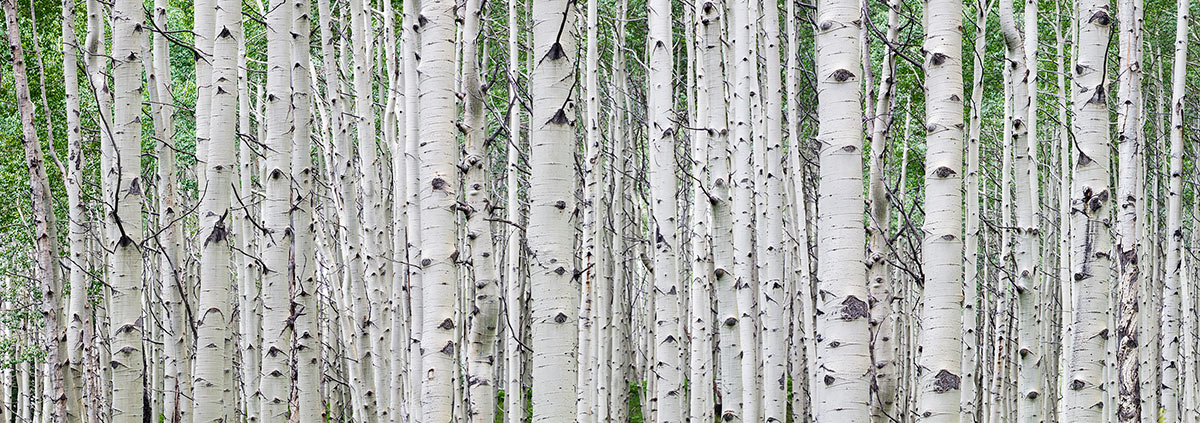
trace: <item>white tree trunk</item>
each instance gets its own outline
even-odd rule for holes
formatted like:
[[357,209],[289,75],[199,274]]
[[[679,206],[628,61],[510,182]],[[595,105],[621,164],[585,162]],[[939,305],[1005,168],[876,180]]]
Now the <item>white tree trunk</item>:
[[144,13],[142,3],[134,0],[120,0],[114,3],[113,13],[112,44],[114,106],[111,143],[102,146],[102,177],[106,188],[106,202],[112,209],[105,212],[109,255],[110,331],[112,351],[112,423],[138,423],[142,422],[145,372],[142,349],[144,321],[142,313],[143,291],[141,252],[143,220],[141,214],[144,191],[141,175],[141,108]]
[[294,198],[290,216],[293,234],[292,279],[292,293],[295,323],[292,344],[296,375],[295,384],[297,412],[300,423],[316,423],[322,418],[323,410],[320,394],[319,351],[320,338],[317,326],[317,266],[315,254],[315,234],[316,226],[313,215],[316,196],[312,158],[311,104],[310,11],[310,0],[300,0],[293,3],[291,30],[293,41],[291,48],[292,114],[294,118],[290,170]]
[[457,371],[454,360],[458,347],[455,326],[456,288],[458,281],[457,217],[454,206],[458,198],[457,169],[459,150],[455,136],[456,108],[454,86],[454,56],[455,2],[442,0],[422,1],[419,26],[421,40],[420,87],[422,112],[420,122],[420,184],[421,254],[423,307],[422,350],[422,422],[449,421],[453,413],[453,377]]
[[507,54],[508,103],[508,131],[509,135],[506,159],[506,192],[505,213],[509,224],[506,231],[504,259],[505,267],[504,273],[505,293],[504,304],[506,324],[505,353],[506,366],[505,395],[505,423],[521,423],[525,421],[525,409],[523,379],[523,353],[521,348],[524,332],[522,299],[524,291],[522,273],[522,253],[524,229],[520,227],[522,212],[520,200],[520,168],[522,120],[522,102],[519,91],[520,76],[520,27],[518,23],[518,1],[508,2],[507,12],[508,26]]
[[1103,402],[1103,374],[1106,362],[1103,332],[1107,332],[1107,314],[1109,307],[1111,252],[1109,209],[1113,196],[1109,183],[1109,112],[1104,71],[1112,21],[1107,0],[1082,0],[1077,3],[1077,55],[1074,70],[1074,127],[1077,154],[1075,158],[1072,185],[1071,250],[1072,310],[1070,315],[1072,330],[1066,368],[1062,376],[1068,380],[1063,395],[1064,407],[1063,422],[1100,421],[1103,411],[1095,405]]
[[[261,403],[261,417],[268,422],[286,418],[288,411],[288,399],[291,389],[291,340],[292,328],[288,321],[291,315],[289,260],[293,233],[290,226],[291,196],[290,176],[293,127],[291,108],[291,59],[292,43],[291,30],[293,9],[290,3],[277,0],[270,2],[267,14],[267,71],[265,115],[266,130],[264,160],[260,175],[265,197],[262,203],[261,217],[264,230],[262,238],[262,320]],[[218,155],[214,145],[209,152],[211,159]],[[214,121],[214,133],[219,129]]]
[[237,87],[238,39],[242,35],[240,10],[233,1],[226,0],[218,2],[214,19],[221,27],[214,34],[212,54],[212,88],[211,93],[211,130],[208,142],[212,154],[204,161],[207,186],[200,186],[202,194],[200,216],[201,258],[199,304],[197,323],[198,346],[194,384],[195,401],[202,406],[197,409],[196,418],[198,422],[215,422],[227,420],[234,415],[231,378],[233,359],[231,323],[233,319],[231,283],[232,260],[229,239],[232,228],[231,188],[233,168],[236,164],[235,156],[238,91]]
[[[820,0],[817,7],[816,26],[816,66],[819,129],[817,140],[821,145],[818,226],[818,286],[816,328],[817,333],[814,415],[815,421],[868,422],[871,361],[869,351],[869,313],[865,258],[865,231],[862,221],[864,198],[862,191],[862,133],[861,78],[864,69],[860,57],[860,3],[852,0]],[[958,17],[946,15],[945,19],[954,20]]]
[[[1182,267],[1183,245],[1183,212],[1182,207],[1183,183],[1184,103],[1186,84],[1190,13],[1190,1],[1178,1],[1177,8],[1175,46],[1172,80],[1168,178],[1169,179],[1167,209],[1165,280],[1162,293],[1163,303],[1161,316],[1162,332],[1161,354],[1163,422],[1180,422],[1180,388],[1186,388],[1180,384],[1181,367],[1188,367],[1179,363],[1181,357],[1189,363],[1195,360],[1194,355],[1180,355],[1180,341],[1187,342],[1192,338],[1190,332],[1180,333],[1181,319],[1194,319],[1193,315],[1180,313],[1185,309],[1181,302],[1181,274],[1188,271]],[[1194,398],[1186,398],[1190,392],[1186,390],[1182,394],[1184,404],[1194,408]],[[1200,202],[1197,198],[1193,197],[1193,202]],[[1195,299],[1184,297],[1190,302]]]
[[572,58],[576,56],[575,11],[568,0],[534,0],[532,14],[534,39],[532,53],[536,60],[529,86],[538,88],[532,91],[531,148],[530,222],[538,222],[528,227],[528,238],[538,242],[531,244],[531,316],[533,344],[533,421],[537,423],[571,421],[575,416],[576,381],[577,370],[575,350],[578,344],[577,315],[575,309],[579,303],[579,288],[573,267],[574,222],[572,217],[576,208],[574,189],[575,106],[573,92],[575,82]]
[[[75,16],[78,3],[74,0],[64,0],[62,14],[62,33],[64,101],[66,105],[67,143],[68,153],[67,174],[63,175],[68,197],[68,233],[69,257],[64,265],[69,269],[70,290],[66,308],[67,314],[66,320],[65,351],[59,351],[67,360],[64,378],[64,391],[66,395],[66,417],[68,421],[84,421],[86,409],[83,400],[86,388],[83,375],[87,371],[84,364],[85,342],[89,342],[91,337],[91,317],[87,309],[90,283],[87,265],[87,207],[84,202],[83,191],[84,176],[83,171],[84,153],[82,143],[78,67],[79,59],[84,57],[75,32]],[[163,413],[167,416],[167,423],[178,423],[171,419],[174,404],[169,404]],[[175,355],[168,355],[168,367],[171,359]]]
[[922,244],[922,266],[925,276],[918,362],[921,371],[918,392],[917,412],[922,422],[959,422],[959,411],[962,351],[962,237],[962,153],[963,131],[961,37],[962,3],[958,0],[931,0],[926,7],[927,36],[924,43],[926,74],[926,125],[928,129],[926,156],[924,238]]
[[659,412],[656,422],[676,422],[682,420],[683,400],[683,374],[680,359],[680,329],[679,288],[676,257],[677,243],[676,189],[673,108],[675,98],[673,92],[673,44],[671,26],[672,12],[669,0],[652,0],[647,3],[649,56],[647,104],[649,147],[649,179],[652,219],[651,227],[654,249],[653,257],[655,342],[655,395]]

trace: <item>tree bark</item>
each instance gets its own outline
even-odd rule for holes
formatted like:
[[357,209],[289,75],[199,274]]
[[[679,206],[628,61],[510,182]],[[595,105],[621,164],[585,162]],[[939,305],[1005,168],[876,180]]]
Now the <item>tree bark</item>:
[[1075,118],[1073,122],[1077,155],[1073,168],[1071,222],[1072,312],[1070,317],[1073,331],[1064,377],[1068,379],[1063,395],[1064,407],[1063,421],[1099,421],[1103,411],[1095,405],[1103,402],[1103,375],[1107,329],[1106,315],[1109,308],[1111,249],[1109,209],[1113,197],[1109,183],[1109,113],[1104,73],[1111,22],[1108,0],[1082,0],[1077,3],[1077,55],[1073,82]]
[[574,190],[575,105],[573,91],[576,76],[572,59],[576,55],[575,14],[573,2],[566,0],[534,0],[532,11],[534,68],[528,85],[539,88],[532,91],[530,205],[530,221],[539,223],[528,227],[528,238],[539,241],[531,245],[531,315],[533,346],[533,421],[537,423],[574,420],[577,376],[575,349],[578,343],[577,316],[575,309],[579,303],[579,288],[573,263],[575,197]]
[[[818,421],[867,422],[869,417],[869,375],[871,368],[869,345],[869,313],[866,269],[862,262],[865,257],[865,231],[862,221],[864,198],[862,191],[862,132],[861,77],[863,73],[860,52],[860,3],[852,0],[820,0],[817,7],[816,62],[819,131],[816,140],[821,144],[818,225],[818,298],[816,324],[816,368],[814,419]],[[958,18],[947,13],[945,19],[953,21]]]
[[[42,338],[47,372],[43,400],[47,402],[48,413],[45,421],[56,423],[67,421],[68,413],[64,382],[63,342],[64,337],[61,276],[59,268],[58,238],[49,180],[37,130],[33,104],[30,94],[28,77],[15,4],[15,0],[5,0],[2,5],[5,16],[8,46],[11,52],[17,106],[19,112],[22,130],[22,141],[29,178],[35,246],[35,279],[41,294]],[[52,132],[52,128],[48,126],[48,132]],[[47,125],[51,124],[48,115]]]
[[926,7],[927,36],[924,43],[926,75],[926,126],[928,130],[925,171],[925,209],[924,238],[922,244],[922,268],[925,275],[918,362],[920,368],[917,410],[921,422],[956,422],[960,420],[959,403],[961,393],[962,309],[963,294],[962,281],[962,154],[963,126],[961,54],[962,48],[961,25],[963,4],[958,0],[931,0]]

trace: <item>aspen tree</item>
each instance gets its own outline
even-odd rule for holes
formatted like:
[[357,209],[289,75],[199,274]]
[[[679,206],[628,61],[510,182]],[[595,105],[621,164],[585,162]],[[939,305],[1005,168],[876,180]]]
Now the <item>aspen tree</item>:
[[[871,313],[870,325],[871,333],[871,350],[873,366],[872,401],[872,421],[881,422],[886,421],[896,415],[894,407],[897,387],[894,344],[893,340],[894,318],[891,314],[893,295],[888,261],[892,254],[888,242],[891,220],[889,211],[890,201],[884,179],[884,169],[888,150],[887,145],[892,117],[892,100],[895,82],[895,50],[899,34],[899,9],[902,5],[897,1],[887,2],[888,12],[887,31],[884,43],[885,54],[881,64],[878,90],[873,115],[867,116],[867,123],[871,154],[869,165],[868,198],[869,223],[867,228],[868,244],[867,266]],[[864,3],[864,14],[867,7]],[[869,47],[869,42],[863,44]]]
[[1064,408],[1062,421],[1099,421],[1103,412],[1097,405],[1103,402],[1103,371],[1106,362],[1105,351],[1106,317],[1110,287],[1111,241],[1109,234],[1109,209],[1112,196],[1109,183],[1108,106],[1104,72],[1111,21],[1108,0],[1078,0],[1077,5],[1077,50],[1073,76],[1075,117],[1072,123],[1077,154],[1074,161],[1071,195],[1071,261],[1072,299],[1070,350],[1063,376],[1068,381],[1063,394]]
[[786,22],[788,35],[787,64],[788,134],[790,143],[788,156],[794,200],[792,204],[794,224],[794,241],[797,249],[795,301],[793,307],[793,349],[803,351],[796,351],[797,360],[793,364],[792,374],[793,392],[793,421],[802,421],[810,417],[815,397],[814,387],[815,357],[815,311],[812,294],[811,263],[809,248],[809,222],[807,210],[807,196],[804,184],[806,170],[801,158],[802,143],[800,132],[799,89],[799,65],[798,61],[799,39],[795,2],[789,2]]
[[[293,234],[290,224],[292,204],[290,183],[293,121],[291,110],[291,54],[293,41],[291,35],[293,9],[290,3],[277,1],[270,3],[267,15],[267,72],[265,114],[266,130],[264,160],[260,175],[264,188],[264,198],[261,209],[263,230],[262,261],[263,267],[262,290],[262,352],[260,390],[262,395],[261,412],[263,420],[276,421],[285,418],[288,413],[288,396],[291,390],[291,341],[292,327],[287,322],[291,314],[290,305],[289,257]],[[210,155],[214,157],[218,152],[210,149]]]
[[[709,131],[715,131],[710,150],[712,154],[710,174],[712,186],[714,289],[716,298],[718,329],[718,393],[721,399],[720,419],[731,422],[743,421],[741,401],[743,389],[742,383],[740,338],[736,281],[733,271],[734,259],[731,178],[729,149],[728,117],[738,110],[729,111],[729,101],[725,96],[724,85],[734,86],[734,73],[727,64],[733,60],[724,61],[724,43],[717,39],[717,46],[707,45],[702,47],[703,55],[713,54],[725,70],[721,78],[713,78],[707,81],[708,96],[721,95],[721,103],[711,103],[706,123]],[[706,3],[703,16],[710,18],[703,33],[719,32],[724,29],[735,29],[735,23],[722,18],[726,3],[718,1]],[[734,7],[745,7],[741,2],[730,6],[728,11],[736,17],[741,12]],[[713,58],[706,56],[703,63],[710,68]],[[738,43],[739,37],[735,34],[733,42]],[[714,43],[706,36],[704,42]],[[717,117],[716,110],[721,110],[721,114]],[[716,104],[720,104],[720,109],[715,109]],[[734,102],[740,101],[735,95]],[[728,94],[736,93],[731,89]]]
[[[1056,417],[1063,417],[1065,403],[1062,399],[1068,378],[1064,375],[1072,340],[1070,322],[1072,322],[1072,287],[1070,251],[1071,229],[1071,190],[1072,128],[1067,119],[1069,89],[1065,74],[1068,68],[1068,59],[1063,47],[1066,40],[1066,31],[1061,22],[1056,27],[1058,46],[1057,80],[1058,96],[1059,179],[1058,184],[1058,214],[1057,218],[1059,240],[1058,245],[1058,268],[1060,315],[1058,319],[1060,327],[1058,337],[1060,344],[1056,370],[1058,374],[1057,395],[1053,397],[1056,401]],[[1056,6],[1057,15],[1062,15],[1062,6]]]
[[493,253],[491,223],[492,206],[489,199],[484,167],[488,163],[485,142],[487,123],[484,113],[484,88],[479,78],[478,39],[481,35],[480,26],[484,10],[480,0],[468,0],[465,13],[463,59],[463,82],[466,93],[465,111],[462,125],[466,132],[464,165],[467,207],[466,214],[467,238],[474,281],[473,307],[470,315],[471,332],[467,383],[469,405],[468,416],[472,421],[489,422],[495,419],[495,385],[494,381],[495,343],[500,305],[498,299],[498,275]]
[[409,401],[408,417],[416,419],[423,415],[420,398],[422,373],[416,370],[423,369],[421,347],[423,314],[422,266],[419,262],[420,258],[421,232],[420,191],[420,127],[418,59],[420,55],[417,28],[419,5],[418,0],[404,0],[403,5],[402,36],[405,101],[405,166],[404,171],[406,198],[404,197],[407,223],[405,228],[408,283],[409,336],[408,355],[409,369],[407,381],[407,391],[414,400]]
[[[259,158],[248,140],[242,140],[238,161],[239,169],[236,173],[240,186],[239,196],[235,198],[244,209],[235,215],[239,234],[237,248],[241,250],[238,276],[238,309],[240,361],[240,379],[247,422],[261,421],[261,319],[262,306],[259,292],[260,274],[259,236],[261,232],[258,225],[259,207],[255,207],[260,190],[254,180],[258,172]],[[239,132],[243,134],[255,133],[251,126],[251,116],[259,111],[250,104],[249,76],[245,42],[244,38],[239,40],[238,73],[238,118]],[[266,129],[260,113],[258,129]],[[261,99],[256,105],[263,106]]]
[[[352,294],[357,332],[359,371],[362,382],[366,387],[364,400],[372,413],[367,419],[387,419],[387,362],[381,355],[386,348],[383,338],[382,312],[389,292],[383,282],[389,280],[387,263],[384,258],[385,234],[379,157],[377,147],[375,124],[373,74],[372,69],[373,25],[369,14],[367,0],[350,0],[351,45],[354,83],[354,126],[357,138],[357,149],[351,144],[349,160],[357,156],[357,176],[361,193],[361,209],[356,217],[361,219],[362,256],[350,258],[363,261],[365,288],[364,295]],[[360,194],[348,191],[343,194],[353,198]],[[364,289],[355,283],[351,290]],[[354,169],[353,165],[347,164],[348,169]]]
[[170,71],[171,67],[166,37],[164,33],[167,29],[167,2],[155,1],[153,12],[153,24],[157,29],[153,35],[152,58],[147,75],[151,101],[151,113],[156,136],[158,207],[160,225],[158,239],[161,257],[158,276],[161,287],[158,294],[162,299],[162,329],[163,333],[162,362],[164,404],[162,411],[165,420],[171,423],[182,421],[184,416],[179,407],[183,392],[181,388],[190,383],[185,376],[187,362],[185,358],[185,321],[183,302],[186,294],[184,290],[185,276],[181,273],[183,256],[183,225],[178,222],[177,171],[174,134],[175,130],[174,96],[172,90]]
[[723,399],[732,388],[723,385],[724,380],[718,380],[716,386],[711,382],[714,376],[712,334],[713,297],[714,283],[724,279],[728,285],[727,257],[720,259],[722,267],[717,270],[714,251],[726,249],[715,245],[716,240],[729,243],[729,219],[727,197],[728,162],[725,141],[725,104],[721,58],[721,4],[705,0],[695,12],[696,38],[697,62],[696,66],[698,130],[694,135],[692,150],[693,175],[699,181],[693,189],[692,209],[694,234],[692,239],[693,279],[690,289],[691,314],[690,385],[690,415],[693,420],[710,421],[714,419],[713,399],[715,386]]
[[389,382],[389,415],[395,420],[403,422],[406,399],[411,397],[406,392],[409,359],[407,349],[410,326],[407,285],[408,277],[407,234],[408,188],[406,183],[408,158],[406,152],[407,143],[406,100],[398,57],[397,47],[395,25],[395,13],[391,2],[383,2],[384,38],[384,54],[386,58],[386,70],[388,82],[386,103],[383,115],[383,132],[391,153],[392,165],[391,173],[392,193],[391,209],[392,265],[391,297],[392,309],[391,316],[383,316],[391,322],[389,364],[391,371]]
[[[1191,320],[1194,316],[1180,313],[1186,309],[1181,302],[1181,272],[1187,272],[1182,266],[1183,224],[1182,198],[1183,194],[1183,148],[1184,140],[1183,127],[1188,51],[1188,36],[1190,20],[1190,1],[1177,1],[1175,45],[1172,79],[1168,177],[1169,177],[1167,211],[1165,279],[1162,294],[1163,303],[1160,320],[1163,326],[1161,352],[1163,421],[1175,422],[1180,420],[1180,387],[1185,389],[1183,404],[1195,407],[1186,399],[1188,392],[1186,387],[1180,385],[1181,365],[1180,358],[1190,361],[1194,360],[1193,355],[1180,355],[1180,341],[1189,342],[1191,333],[1180,333],[1181,317]],[[1193,202],[1200,202],[1194,195]]]
[[316,194],[313,175],[310,95],[311,91],[310,16],[311,5],[309,0],[300,0],[293,3],[291,30],[293,41],[290,52],[292,88],[291,105],[294,120],[290,168],[293,198],[293,204],[290,208],[293,237],[292,276],[292,293],[295,321],[292,345],[296,371],[295,384],[297,413],[300,423],[316,423],[322,418],[318,345],[320,341],[317,325],[317,265],[314,252],[316,224],[313,217]]
[[233,213],[229,188],[234,164],[233,149],[236,137],[237,79],[237,48],[241,30],[240,6],[235,2],[224,0],[216,4],[213,22],[220,24],[220,31],[213,31],[211,81],[214,85],[212,91],[201,91],[200,95],[211,93],[212,129],[209,140],[212,155],[204,161],[207,186],[201,186],[200,235],[203,239],[201,253],[201,280],[197,326],[197,355],[193,386],[196,402],[204,406],[197,408],[196,422],[215,422],[230,418],[235,407],[230,396],[234,386],[227,384],[233,361],[231,346],[232,334],[229,328],[234,316],[230,306],[232,296],[230,289],[231,255],[229,240]]
[[670,2],[666,0],[653,0],[647,3],[649,58],[647,105],[649,144],[649,180],[651,200],[652,223],[651,228],[654,239],[653,269],[654,281],[655,360],[654,369],[656,386],[655,395],[659,409],[658,422],[674,422],[682,419],[683,401],[683,378],[680,360],[680,329],[679,288],[676,257],[676,192],[674,136],[675,130],[672,120],[674,99],[672,82],[673,46],[671,27],[672,14]]
[[[816,367],[814,421],[867,422],[869,414],[869,311],[866,272],[862,262],[865,257],[862,188],[861,77],[863,70],[859,51],[861,22],[858,2],[846,0],[821,0],[817,5],[816,28],[816,68],[819,129],[816,140],[821,144],[818,225],[818,298],[816,324]],[[946,20],[958,19],[947,13]]]
[[978,342],[984,338],[977,334],[979,310],[979,287],[981,282],[979,277],[980,199],[979,179],[980,161],[980,144],[982,131],[984,76],[987,18],[990,12],[990,3],[976,2],[975,38],[973,48],[972,98],[970,108],[971,112],[967,135],[966,192],[966,214],[964,246],[964,287],[962,391],[960,402],[961,418],[962,423],[975,423],[978,419],[979,397],[977,368],[980,356]]
[[63,422],[68,418],[63,376],[64,368],[60,355],[64,354],[61,343],[63,323],[62,312],[63,308],[60,303],[61,281],[58,259],[58,243],[56,221],[52,204],[53,200],[34,114],[34,104],[31,99],[27,72],[22,45],[15,0],[5,0],[2,6],[5,17],[8,46],[12,55],[12,69],[22,131],[22,141],[29,178],[35,243],[35,276],[41,296],[41,310],[44,326],[41,330],[46,356],[44,384],[48,385],[42,390],[47,412],[44,416],[46,422]]
[[[86,312],[90,281],[86,266],[88,226],[86,222],[88,209],[84,202],[83,191],[84,176],[83,171],[84,152],[82,143],[78,65],[83,53],[75,32],[75,16],[78,3],[74,0],[64,0],[62,6],[62,33],[64,102],[66,106],[67,158],[67,173],[63,176],[68,198],[68,235],[69,255],[64,265],[68,268],[69,291],[66,306],[65,351],[58,352],[67,360],[63,383],[66,405],[66,421],[83,421],[86,409],[84,403],[84,343],[90,339],[90,313]],[[168,423],[176,423],[169,418],[172,414],[166,408],[163,413],[168,417]]]
[[523,360],[520,345],[524,331],[521,300],[524,292],[521,270],[523,229],[519,227],[522,207],[520,203],[520,172],[522,109],[519,91],[520,77],[520,51],[519,47],[520,27],[518,23],[518,1],[510,1],[507,8],[507,38],[508,127],[509,136],[506,157],[506,218],[511,224],[505,234],[504,271],[505,294],[504,303],[506,326],[505,350],[504,355],[506,362],[505,400],[504,409],[507,423],[524,423],[525,410],[523,381]]
[[454,90],[454,49],[455,3],[443,0],[426,0],[421,3],[420,20],[417,24],[421,39],[420,86],[421,104],[420,135],[420,200],[421,240],[420,251],[423,287],[422,346],[421,421],[430,422],[449,421],[453,413],[453,378],[455,371],[454,359],[458,346],[455,328],[456,285],[458,281],[457,219],[454,208],[458,196],[456,183],[458,151],[454,128],[457,115]]
[[612,253],[605,250],[607,232],[608,210],[606,160],[601,129],[601,103],[599,35],[599,6],[597,0],[589,0],[587,4],[585,78],[587,88],[585,97],[587,162],[585,163],[586,179],[584,188],[589,208],[586,217],[590,219],[585,225],[589,240],[584,244],[588,249],[585,254],[593,260],[584,264],[593,268],[592,272],[585,275],[593,277],[593,303],[590,329],[591,347],[589,360],[580,366],[586,366],[587,385],[581,385],[578,389],[584,393],[584,399],[576,406],[586,411],[582,417],[588,421],[607,421],[609,412],[608,395],[611,372],[609,359],[611,342],[608,338],[613,304],[611,299],[614,266]]
[[1138,189],[1141,134],[1141,111],[1140,28],[1134,18],[1137,6],[1135,0],[1118,0],[1120,75],[1118,114],[1119,181],[1117,194],[1121,205],[1117,212],[1117,250],[1119,277],[1116,295],[1118,299],[1117,322],[1117,371],[1119,403],[1116,414],[1119,422],[1130,422],[1143,418],[1139,368],[1139,353],[1140,333],[1138,311],[1140,277],[1139,260],[1138,204],[1140,195]]
[[[104,40],[104,10],[98,0],[88,0],[86,4],[87,16],[87,37],[85,42],[87,78],[97,104],[97,116],[96,120],[103,129],[99,133],[99,139],[102,145],[114,145],[112,128],[113,116],[113,98],[104,63],[109,58]],[[99,392],[89,410],[89,418],[111,415],[111,404],[106,405],[104,401],[111,399],[111,367],[98,367],[93,377],[92,392]],[[107,289],[101,291],[105,302],[95,309],[95,333],[99,346],[88,360],[93,366],[102,361],[101,357],[110,358],[110,345],[107,335],[99,335],[108,331],[107,300]],[[109,197],[109,187],[106,176],[102,174],[101,181],[105,198]],[[109,157],[106,149],[101,149],[101,167],[105,166]],[[104,226],[103,240],[93,240],[94,243],[102,242],[107,246],[108,226]],[[109,264],[99,265],[92,261],[88,267],[94,269]],[[181,406],[186,411],[191,402],[185,400]],[[99,247],[93,243],[90,248],[93,252]],[[93,338],[85,337],[85,345]]]
[[765,58],[765,93],[763,97],[765,132],[764,170],[765,190],[765,221],[760,224],[766,228],[765,236],[758,239],[764,253],[759,258],[759,303],[762,316],[761,331],[762,391],[762,420],[784,422],[787,418],[787,360],[785,303],[788,298],[784,288],[785,283],[783,245],[784,198],[783,183],[783,109],[782,65],[779,50],[780,33],[778,3],[773,1],[763,1],[761,23]]
[[109,262],[109,325],[113,366],[111,373],[112,389],[111,418],[114,423],[142,422],[145,372],[142,344],[143,321],[142,310],[143,293],[141,253],[142,225],[141,211],[144,192],[140,178],[141,170],[140,158],[142,70],[143,11],[141,3],[133,0],[115,1],[112,13],[113,106],[111,143],[102,148],[102,178],[106,187],[105,196],[111,209],[105,212]]
[[[610,251],[614,256],[612,261],[624,264],[629,262],[625,239],[627,232],[627,202],[625,198],[626,186],[625,174],[627,170],[626,146],[629,139],[628,124],[629,97],[627,93],[625,52],[627,0],[618,0],[616,10],[615,22],[613,28],[612,76],[615,94],[610,119],[612,123],[613,182],[612,215],[613,232]],[[613,321],[608,336],[612,343],[612,371],[609,388],[611,395],[609,401],[610,421],[625,421],[629,416],[629,388],[631,360],[630,353],[632,345],[630,341],[631,318],[630,297],[631,274],[627,266],[623,265],[614,275],[613,292]]]
[[757,330],[753,289],[754,255],[753,244],[754,218],[754,197],[752,107],[756,69],[751,37],[757,34],[750,31],[750,6],[748,0],[737,0],[728,5],[732,19],[729,23],[733,46],[732,59],[735,68],[732,94],[733,104],[732,168],[731,182],[732,234],[732,278],[736,308],[733,314],[737,320],[733,322],[726,320],[725,324],[739,335],[738,343],[742,349],[735,351],[740,372],[739,384],[741,388],[739,418],[748,422],[758,420],[758,409],[759,391],[755,387],[756,375],[754,334]]
[[1041,360],[1037,317],[1038,284],[1034,259],[1036,238],[1033,201],[1030,193],[1030,179],[1036,179],[1036,168],[1032,166],[1030,153],[1037,150],[1022,148],[1031,144],[1029,126],[1031,99],[1036,93],[1030,83],[1030,71],[1027,65],[1037,58],[1028,56],[1022,34],[1015,24],[1012,0],[1001,0],[1000,5],[1001,25],[1006,44],[1012,96],[1012,110],[1008,130],[1011,136],[1004,141],[1010,144],[1009,150],[1013,152],[1013,172],[1016,182],[1015,216],[1018,233],[1015,245],[1015,285],[1019,311],[1017,316],[1018,336],[1018,404],[1017,417],[1019,422],[1039,422],[1042,418],[1042,401]]
[[960,420],[958,403],[960,399],[962,336],[961,332],[963,291],[962,286],[962,150],[963,132],[961,38],[962,4],[960,0],[931,0],[926,3],[926,36],[924,45],[926,76],[926,116],[927,140],[925,175],[925,217],[922,246],[922,267],[925,277],[919,346],[918,367],[922,370],[918,392],[917,412],[922,422],[956,422]]
[[538,89],[532,91],[530,204],[530,221],[539,223],[528,227],[528,238],[539,242],[531,244],[531,315],[533,346],[533,422],[559,422],[573,419],[575,411],[576,357],[574,351],[578,343],[576,325],[579,288],[573,272],[573,214],[576,207],[573,191],[573,165],[575,106],[572,87],[575,83],[574,65],[570,59],[576,55],[575,15],[574,2],[567,0],[535,0],[532,5],[534,66],[529,85]]
[[[213,50],[216,5],[218,0],[199,0],[193,3],[193,33],[196,59],[194,63],[194,71],[196,78],[195,130],[196,161],[201,164],[206,160],[206,156],[210,135],[211,106],[212,96],[211,90]],[[202,187],[206,185],[207,171],[196,171],[197,184]]]

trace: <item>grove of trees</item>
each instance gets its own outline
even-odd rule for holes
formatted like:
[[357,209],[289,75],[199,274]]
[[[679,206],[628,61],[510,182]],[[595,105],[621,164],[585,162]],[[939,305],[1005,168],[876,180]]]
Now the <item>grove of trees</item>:
[[1,0],[7,46],[0,55],[0,423],[634,422],[903,423],[1200,423],[1200,81],[1188,0],[362,0]]

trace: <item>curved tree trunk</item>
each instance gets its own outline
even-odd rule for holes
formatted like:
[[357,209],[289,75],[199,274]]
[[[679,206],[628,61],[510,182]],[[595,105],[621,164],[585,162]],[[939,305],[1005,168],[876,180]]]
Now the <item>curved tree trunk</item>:
[[62,290],[58,256],[58,238],[49,180],[37,130],[33,103],[31,99],[26,66],[15,4],[15,0],[5,0],[2,6],[6,20],[8,46],[11,52],[17,107],[19,111],[26,165],[29,177],[35,245],[35,280],[39,282],[41,297],[41,309],[44,327],[41,328],[47,375],[43,381],[48,385],[42,390],[47,412],[43,421],[57,423],[66,421],[68,412],[63,378],[64,366],[63,323],[61,299]]

